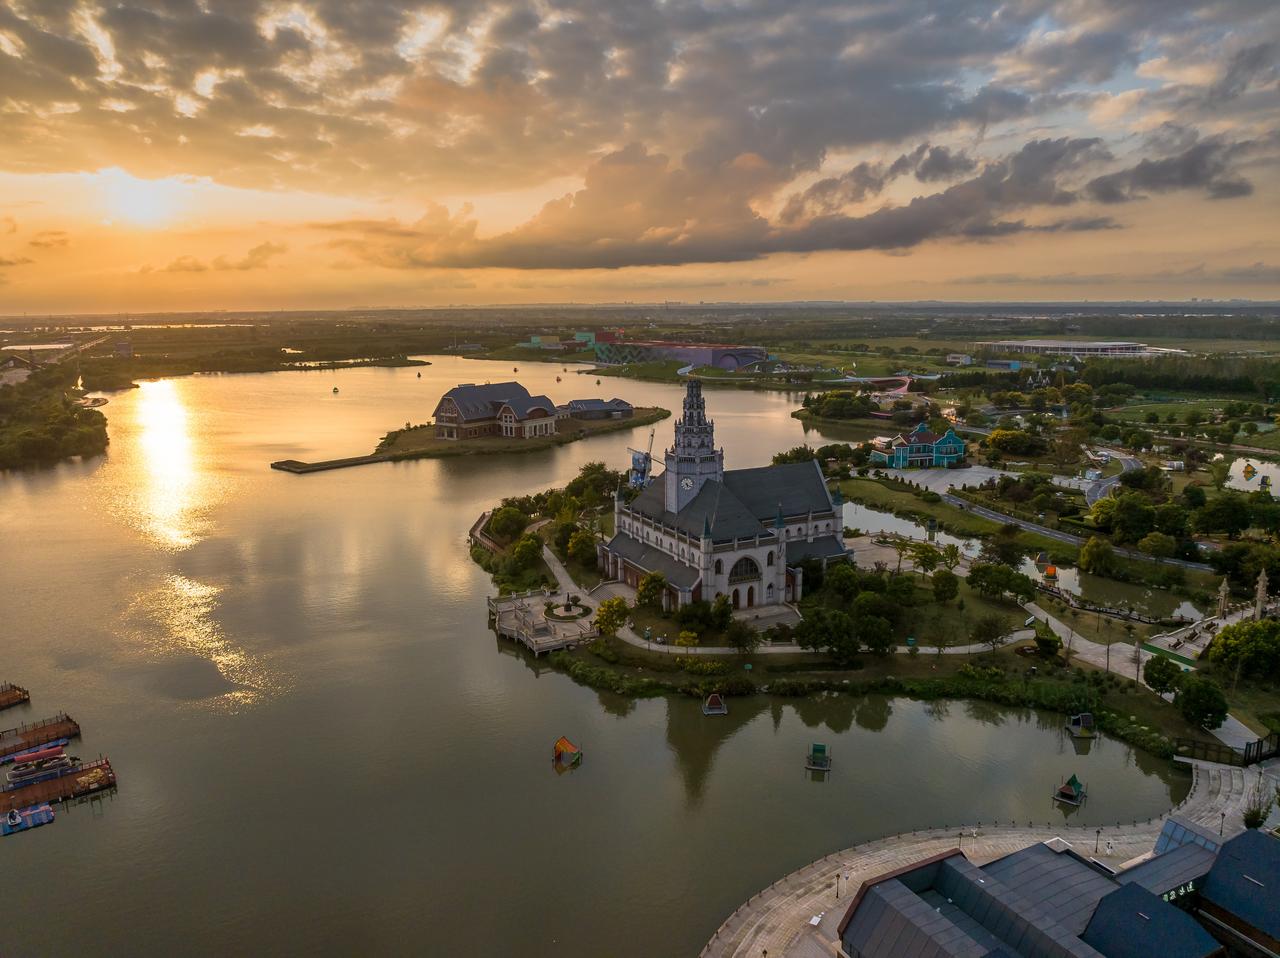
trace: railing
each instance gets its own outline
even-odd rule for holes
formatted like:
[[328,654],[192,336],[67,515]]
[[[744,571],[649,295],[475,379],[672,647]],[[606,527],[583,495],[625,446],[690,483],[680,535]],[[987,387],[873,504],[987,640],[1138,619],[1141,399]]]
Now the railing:
[[1179,754],[1188,758],[1239,767],[1247,767],[1280,754],[1280,734],[1273,733],[1265,737],[1249,743],[1242,749],[1237,749],[1222,743],[1213,743],[1180,738],[1175,740],[1175,746]]

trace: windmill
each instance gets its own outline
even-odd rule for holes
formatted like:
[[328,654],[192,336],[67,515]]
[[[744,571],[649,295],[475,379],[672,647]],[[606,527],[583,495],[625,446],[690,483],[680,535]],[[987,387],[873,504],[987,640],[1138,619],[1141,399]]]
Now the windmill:
[[633,489],[643,489],[651,479],[652,451],[656,430],[651,427],[647,450],[642,452],[635,449],[630,449],[632,461],[629,484]]

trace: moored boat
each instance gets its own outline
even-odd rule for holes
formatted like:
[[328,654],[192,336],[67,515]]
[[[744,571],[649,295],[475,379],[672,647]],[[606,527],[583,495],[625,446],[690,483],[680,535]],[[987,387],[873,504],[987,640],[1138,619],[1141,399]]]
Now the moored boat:
[[79,759],[73,756],[59,754],[48,758],[15,764],[7,773],[7,781],[12,785],[26,784],[49,777],[56,777],[79,766]]
[[46,803],[21,809],[11,809],[0,822],[0,835],[6,836],[51,823],[54,819],[54,812],[51,804]]

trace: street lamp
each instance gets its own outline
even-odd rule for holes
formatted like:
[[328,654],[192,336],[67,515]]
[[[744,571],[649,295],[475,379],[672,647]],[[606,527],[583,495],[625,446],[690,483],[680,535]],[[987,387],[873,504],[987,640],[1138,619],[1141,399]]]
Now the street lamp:
[[1225,823],[1225,819],[1226,811],[1219,812],[1221,816],[1220,825],[1220,831],[1219,833],[1221,837],[1223,834]]
[[1095,844],[1095,854],[1097,854],[1099,850],[1099,846],[1101,829],[1097,827],[1096,831]]

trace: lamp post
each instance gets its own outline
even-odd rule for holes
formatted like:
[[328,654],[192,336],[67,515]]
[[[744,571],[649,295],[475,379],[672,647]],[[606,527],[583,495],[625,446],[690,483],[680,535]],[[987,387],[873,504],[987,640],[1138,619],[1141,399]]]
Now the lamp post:
[[1219,833],[1221,837],[1224,831],[1225,823],[1225,819],[1226,811],[1219,812],[1221,816],[1220,825],[1220,831]]
[[1099,846],[1101,829],[1097,827],[1096,831],[1095,844],[1095,854],[1097,854],[1099,850]]

